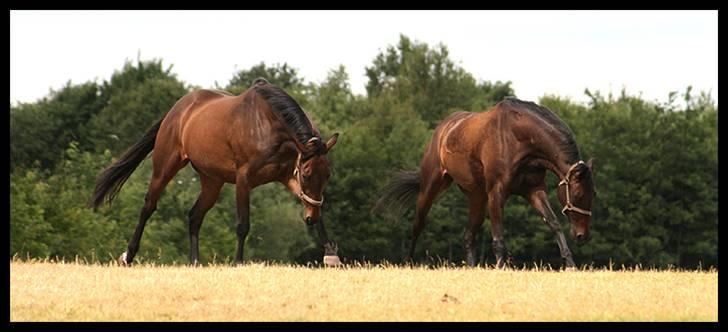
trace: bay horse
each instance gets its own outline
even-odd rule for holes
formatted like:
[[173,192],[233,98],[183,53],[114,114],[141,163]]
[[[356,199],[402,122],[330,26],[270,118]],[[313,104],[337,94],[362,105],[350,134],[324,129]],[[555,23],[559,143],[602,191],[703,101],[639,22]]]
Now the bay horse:
[[149,129],[139,141],[132,146],[115,162],[99,174],[89,205],[96,208],[106,202],[111,203],[126,180],[152,150],[153,172],[135,230],[126,250],[118,259],[121,265],[131,264],[138,250],[141,237],[147,220],[155,210],[162,191],[179,170],[190,163],[199,175],[201,188],[199,196],[188,214],[190,246],[190,263],[196,266],[199,262],[198,234],[205,215],[216,203],[223,184],[228,183],[234,184],[237,209],[237,250],[233,261],[238,264],[242,263],[245,239],[249,231],[250,193],[255,187],[275,181],[279,182],[300,199],[304,208],[304,221],[310,227],[316,224],[320,245],[324,248],[326,257],[338,259],[335,244],[328,240],[322,218],[323,192],[331,173],[327,154],[337,142],[338,132],[323,143],[319,132],[295,100],[281,89],[258,77],[248,89],[239,95],[204,89],[191,92],[180,98],[166,115]]
[[588,241],[592,205],[596,194],[593,179],[592,159],[586,162],[582,160],[571,129],[550,110],[534,103],[507,97],[485,113],[455,112],[442,121],[436,128],[424,154],[418,172],[399,171],[387,185],[375,205],[375,210],[392,209],[401,213],[416,198],[416,207],[410,249],[406,261],[412,261],[417,239],[425,225],[425,219],[434,201],[454,182],[467,197],[469,204],[469,223],[463,238],[468,266],[475,266],[475,236],[480,230],[487,209],[491,223],[492,245],[498,268],[503,267],[512,260],[503,239],[502,212],[509,195],[514,194],[522,196],[536,209],[555,235],[560,254],[567,267],[573,268],[575,265],[560,224],[548,201],[545,182],[546,170],[555,173],[561,180],[558,185],[558,197],[563,207],[562,212],[570,220],[572,236],[580,245]]

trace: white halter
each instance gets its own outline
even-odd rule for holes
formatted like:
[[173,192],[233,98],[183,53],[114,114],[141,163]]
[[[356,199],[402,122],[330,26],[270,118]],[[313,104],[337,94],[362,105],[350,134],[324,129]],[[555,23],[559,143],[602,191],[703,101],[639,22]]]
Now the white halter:
[[569,183],[569,176],[573,169],[580,164],[585,164],[583,160],[579,160],[578,162],[572,165],[566,173],[563,179],[559,182],[558,186],[565,185],[566,187],[566,203],[561,213],[565,215],[565,212],[570,210],[578,213],[591,216],[591,211],[579,208],[573,205],[570,200]]
[[[320,200],[316,200],[309,196],[304,193],[302,184],[300,168],[300,163],[302,155],[299,151],[295,165],[295,167],[293,172],[293,176],[298,180],[300,191],[298,195],[300,199],[305,201],[312,205],[317,206],[322,206],[323,202],[323,194]],[[308,142],[314,141],[320,139],[317,137],[312,137]]]

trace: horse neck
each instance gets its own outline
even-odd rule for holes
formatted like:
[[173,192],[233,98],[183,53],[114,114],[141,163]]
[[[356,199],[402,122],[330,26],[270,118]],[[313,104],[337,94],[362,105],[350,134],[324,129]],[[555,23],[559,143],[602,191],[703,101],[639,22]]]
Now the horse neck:
[[302,152],[302,146],[298,141],[295,133],[284,123],[277,120],[277,117],[271,117],[271,121],[275,121],[272,130],[275,143],[272,144],[275,146],[279,146],[279,148],[270,150],[272,154],[277,154],[284,153],[285,158],[269,156],[268,157],[280,164],[282,167],[281,181],[285,182],[289,181],[292,176],[298,157]]
[[[300,157],[307,153],[305,150],[305,144],[301,144],[297,139],[297,135],[289,130],[287,133],[287,142],[289,142],[285,144],[290,144],[294,146],[296,153],[293,158],[286,162],[285,163],[291,170],[296,167]],[[319,137],[321,140],[320,134],[316,127],[312,124],[312,137]]]
[[579,160],[578,151],[576,160],[571,160],[570,153],[561,147],[559,134],[550,133],[542,138],[538,141],[543,142],[537,149],[538,153],[538,157],[536,157],[539,163],[556,174],[562,180],[570,167]]
[[[282,140],[282,144],[291,144],[294,146],[296,153],[291,161],[292,165],[297,159],[297,155],[306,153],[305,148],[306,142],[300,142],[298,138],[299,133],[295,132],[295,129],[290,127],[281,121],[277,122],[281,132],[283,133],[280,139]],[[316,127],[312,127],[311,135],[310,137],[320,136],[315,128]],[[305,136],[309,136],[307,133]]]

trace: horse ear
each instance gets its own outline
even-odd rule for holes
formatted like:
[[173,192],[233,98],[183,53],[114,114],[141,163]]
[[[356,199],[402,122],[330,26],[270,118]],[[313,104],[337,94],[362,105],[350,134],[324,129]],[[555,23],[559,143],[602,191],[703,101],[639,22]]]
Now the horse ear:
[[577,167],[574,173],[577,179],[583,179],[585,176],[590,175],[588,176],[593,176],[594,172],[593,167],[593,158],[591,158],[585,163],[586,169],[590,171],[588,173],[583,167],[581,168]]
[[332,147],[336,144],[339,134],[340,133],[336,133],[332,135],[326,143],[326,150],[327,152],[331,150]]
[[589,168],[592,173],[594,173],[594,158],[590,158],[586,163],[587,167]]

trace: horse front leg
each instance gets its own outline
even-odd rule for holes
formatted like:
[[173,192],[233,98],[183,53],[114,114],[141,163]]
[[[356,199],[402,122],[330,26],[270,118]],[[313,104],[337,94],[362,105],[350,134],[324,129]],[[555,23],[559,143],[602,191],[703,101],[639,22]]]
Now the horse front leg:
[[213,207],[219,197],[219,193],[222,187],[223,183],[209,178],[203,174],[200,174],[201,191],[196,202],[188,213],[190,245],[190,263],[193,267],[199,265],[199,232],[206,213]]
[[236,184],[236,193],[237,215],[236,233],[238,238],[236,254],[233,262],[237,265],[242,265],[245,240],[248,234],[250,228],[249,215],[249,198],[250,190],[243,181],[238,180]]
[[340,260],[337,253],[338,247],[335,243],[329,240],[323,221],[323,217],[320,217],[313,225],[309,225],[309,227],[315,227],[318,235],[319,244],[324,250],[324,264],[328,266],[337,266],[341,264]]
[[475,237],[480,233],[482,224],[485,216],[485,205],[484,207],[485,195],[472,193],[468,195],[469,201],[469,224],[465,231],[464,240],[464,244],[466,255],[466,259],[467,263],[470,267],[474,267],[476,265],[475,250]]
[[502,212],[505,200],[502,190],[495,188],[489,192],[488,199],[488,205],[489,215],[491,222],[491,232],[493,240],[493,250],[496,257],[496,268],[503,268],[512,262],[512,257],[510,253],[507,249],[503,238],[502,219]]
[[538,189],[531,192],[528,198],[530,202],[541,215],[543,219],[555,234],[557,244],[558,244],[563,262],[567,268],[574,268],[575,264],[570,250],[567,244],[565,237],[558,219],[549,204],[547,195],[544,189]]

